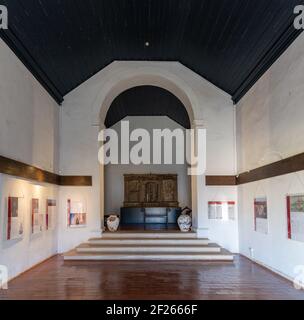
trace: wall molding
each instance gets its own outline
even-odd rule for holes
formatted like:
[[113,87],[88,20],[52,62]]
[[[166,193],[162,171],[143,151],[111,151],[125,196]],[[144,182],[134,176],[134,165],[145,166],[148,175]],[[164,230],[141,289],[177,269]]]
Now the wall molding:
[[19,161],[0,156],[0,173],[18,177],[36,181],[39,182],[48,183],[61,186],[92,186],[92,176],[63,176],[53,173],[41,169],[24,163]]
[[283,175],[300,171],[304,170],[304,152],[278,161],[249,171],[244,173],[239,174],[236,178],[237,184],[239,185],[257,181],[265,179]]
[[[255,169],[240,174],[236,176],[230,175],[206,175],[206,186],[235,186],[270,178],[304,170],[304,153],[301,153]],[[24,163],[19,161],[0,156],[0,173],[27,179],[62,186],[92,186],[92,176],[81,176],[77,175],[73,176],[69,176],[59,175]]]
[[92,186],[92,176],[59,176],[59,185],[62,186]]
[[237,184],[236,177],[237,176],[222,176],[215,175],[211,176],[206,176],[206,186],[234,186]]
[[206,176],[206,186],[225,186],[240,185],[248,183],[262,180],[296,172],[303,171],[304,169],[304,153],[301,153],[272,163],[271,163],[240,174],[236,176]]

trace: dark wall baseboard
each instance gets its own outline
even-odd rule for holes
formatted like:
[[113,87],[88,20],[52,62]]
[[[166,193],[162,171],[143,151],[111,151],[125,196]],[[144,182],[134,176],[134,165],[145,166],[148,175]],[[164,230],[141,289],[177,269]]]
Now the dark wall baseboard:
[[304,170],[304,152],[278,161],[255,169],[242,173],[237,176],[206,176],[206,186],[219,186],[240,185],[265,179],[271,178]]
[[274,177],[283,175],[300,171],[304,170],[304,152],[279,161],[263,166],[241,174],[237,176],[236,180],[238,185],[261,180]]
[[237,184],[236,180],[236,176],[217,176],[213,175],[215,176],[206,176],[206,185],[209,186],[233,186]]
[[278,161],[246,172],[242,173],[237,176],[206,176],[206,185],[209,186],[217,185],[217,186],[240,185],[261,180],[292,173],[302,171],[304,170],[304,152],[296,155]]
[[38,168],[21,162],[4,157],[0,156],[0,173],[27,179],[31,180],[63,186],[92,186],[92,176],[61,176]]
[[[285,159],[266,165],[238,175],[239,176],[221,176],[213,175],[206,176],[206,186],[231,186],[240,185],[252,182],[287,174],[304,170],[304,153],[302,153]],[[0,173],[32,180],[39,182],[43,182],[63,186],[92,186],[92,176],[61,176],[15,160],[0,156]]]
[[92,176],[59,176],[59,185],[62,186],[92,186]]

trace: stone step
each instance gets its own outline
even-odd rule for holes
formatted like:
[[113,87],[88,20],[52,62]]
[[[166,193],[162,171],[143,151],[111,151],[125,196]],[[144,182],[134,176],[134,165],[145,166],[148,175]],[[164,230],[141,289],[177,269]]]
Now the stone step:
[[174,260],[178,261],[181,260],[185,260],[216,261],[233,261],[233,255],[229,252],[223,249],[218,253],[161,253],[109,253],[79,253],[75,250],[70,251],[64,255],[64,260],[69,261],[77,261],[81,260],[86,261],[93,261],[116,260]]
[[164,245],[177,245],[175,246],[184,245],[207,245],[211,242],[208,239],[204,238],[192,238],[194,239],[188,238],[183,239],[181,238],[116,238],[106,238],[102,237],[104,238],[93,238],[88,240],[89,244],[94,245],[116,245],[114,244],[123,245],[121,244],[130,245],[141,245],[145,244]]
[[100,252],[119,253],[207,253],[214,252],[212,253],[220,252],[221,248],[216,244],[200,245],[190,245],[182,244],[177,246],[175,245],[143,244],[141,245],[137,244],[129,245],[125,244],[103,245],[94,245],[87,243],[79,246],[75,249],[79,253],[96,253]]
[[137,232],[131,231],[108,232],[106,232],[102,233],[102,238],[112,238],[144,238],[183,238],[181,239],[188,238],[197,238],[197,234],[194,232],[190,232],[170,231],[167,230],[163,231],[158,231],[149,230],[145,231],[135,231]]

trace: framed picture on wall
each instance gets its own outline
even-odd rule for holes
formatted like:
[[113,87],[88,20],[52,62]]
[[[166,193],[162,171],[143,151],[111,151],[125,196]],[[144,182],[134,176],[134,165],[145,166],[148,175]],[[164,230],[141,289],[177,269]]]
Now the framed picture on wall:
[[55,226],[56,220],[56,200],[48,199],[46,201],[46,230],[53,230]]
[[67,201],[67,211],[68,227],[73,228],[77,228],[86,227],[87,221],[87,214],[85,209],[85,205],[83,201],[77,201],[69,199]]
[[267,202],[267,198],[265,197],[254,198],[254,219],[255,231],[261,233],[268,234],[268,221]]
[[21,239],[23,238],[24,230],[24,217],[19,205],[20,199],[17,197],[8,197],[7,204],[7,229],[6,240],[14,240]]
[[212,220],[212,219],[217,220],[235,220],[235,202],[233,201],[209,201],[208,204],[208,218]]
[[212,220],[221,220],[223,217],[222,202],[220,201],[209,201],[208,204],[208,218]]
[[39,199],[33,198],[31,202],[31,224],[32,234],[34,234],[41,233],[43,230],[43,214],[40,213],[39,208]]
[[286,199],[287,203],[287,224],[288,238],[297,241],[304,242],[304,195],[288,195]]
[[230,201],[226,204],[228,204],[228,219],[231,220],[235,220],[235,201]]

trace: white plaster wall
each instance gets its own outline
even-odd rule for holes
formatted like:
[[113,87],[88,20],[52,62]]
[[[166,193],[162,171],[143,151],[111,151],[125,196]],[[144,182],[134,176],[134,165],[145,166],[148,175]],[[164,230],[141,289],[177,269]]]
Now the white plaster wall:
[[[10,279],[14,277],[35,265],[57,253],[57,221],[54,230],[45,230],[45,215],[44,217],[44,230],[41,234],[31,235],[31,198],[39,198],[39,208],[41,213],[46,214],[46,199],[54,199],[58,201],[58,187],[53,185],[43,184],[38,185],[31,181],[19,179],[6,175],[0,174],[0,224],[1,228],[0,255],[0,265],[5,265],[8,269]],[[19,212],[22,212],[24,217],[24,236],[22,240],[6,240],[7,220],[7,200],[9,196],[16,196],[21,198]]]
[[26,68],[0,38],[0,155],[4,156],[33,165],[52,172],[58,171],[59,165],[59,110],[58,106],[55,102]]
[[[304,127],[303,123],[304,115],[303,103],[304,99],[304,35],[301,35],[245,96],[237,106],[237,129],[238,171],[242,172],[300,153],[304,151]],[[299,264],[304,265],[304,243],[300,243],[287,239],[286,210],[286,193],[304,193],[303,173],[286,175],[258,182],[246,184],[239,187],[239,211],[240,253],[249,255],[249,247],[254,248],[254,259],[290,277],[294,277],[293,268]],[[260,195],[267,196],[268,200],[269,225],[270,231],[268,235],[263,235],[253,231],[253,198]]]
[[[59,168],[59,107],[8,47],[0,40],[0,155],[21,161],[52,172],[57,172]],[[35,188],[29,181],[15,179],[4,175],[0,175],[0,199],[1,203],[0,220],[1,239],[0,256],[0,263],[9,266],[9,276],[13,277],[52,255],[57,252],[57,236],[55,232],[48,232],[34,239],[29,237],[30,214],[29,203]],[[3,242],[5,217],[6,211],[5,207],[8,194],[13,195],[17,189],[24,193],[23,209],[26,217],[26,226],[24,239],[15,243],[11,242]],[[40,192],[41,204],[44,211],[46,196],[57,196],[57,187],[43,185]]]
[[[63,106],[61,110],[60,143],[60,174],[65,175],[87,175],[92,176],[93,182],[92,187],[60,187],[59,194],[59,221],[58,248],[59,252],[64,252],[72,249],[76,246],[92,237],[100,236],[101,225],[100,204],[100,166],[98,160],[98,143],[97,139],[99,131],[99,126],[92,126],[85,107],[83,108],[68,109]],[[85,201],[87,206],[87,225],[85,228],[73,229],[67,227],[67,199],[73,199]]]
[[[152,173],[165,174],[169,173],[178,175],[178,199],[181,207],[191,207],[191,180],[187,173],[188,167],[186,163],[181,165],[176,164],[168,165],[164,164],[156,165],[151,164],[149,165],[135,165],[131,164],[127,165],[117,164],[119,165],[110,164],[105,167],[105,213],[114,212],[119,213],[124,201],[124,174],[145,174]],[[150,145],[152,150],[152,143],[153,129],[171,129],[169,130],[182,129],[185,133],[185,129],[174,121],[166,117],[159,116],[147,117],[126,117],[123,121],[129,121],[130,132],[135,129],[140,128],[147,130],[150,133],[151,141]],[[120,131],[121,122],[117,122],[112,128],[120,135],[121,129]],[[176,155],[176,145],[173,143],[173,155]],[[135,143],[129,145],[131,149]],[[151,152],[151,163],[152,161],[152,151]],[[164,148],[162,148],[162,155],[164,151]]]
[[[98,145],[97,139],[100,123],[106,117],[106,112],[114,98],[126,89],[138,85],[154,85],[162,87],[173,93],[183,102],[189,113],[191,119],[202,120],[207,130],[207,174],[232,175],[236,173],[235,145],[235,121],[234,107],[229,96],[178,62],[122,62],[114,62],[78,87],[66,96],[61,110],[60,141],[60,172],[64,175],[72,174],[93,175],[93,187],[88,191],[87,200],[91,205],[91,209],[89,213],[92,224],[80,232],[65,230],[59,234],[65,239],[62,249],[70,249],[77,244],[91,236],[96,236],[96,229],[100,228],[100,169],[97,157]],[[60,212],[62,222],[65,218],[66,212],[65,198],[67,193],[73,194],[74,188],[65,187],[60,189],[60,198],[63,206]],[[206,212],[200,212],[199,214],[206,216]],[[207,202],[207,195],[202,201]],[[204,218],[206,224],[209,222]]]
[[304,36],[300,35],[299,37],[254,86],[237,105],[237,112],[236,119],[237,123],[238,157],[238,171],[241,172],[248,170],[303,152],[303,136],[304,128],[303,124],[304,112],[303,104],[304,98]]
[[[238,206],[237,187],[231,186],[209,186],[206,188],[207,192],[207,201],[235,201],[235,220],[222,220],[208,219],[207,226],[209,230],[208,233],[208,238],[213,242],[217,243],[221,246],[233,253],[239,253],[239,243],[238,220]],[[206,215],[208,218],[208,213]]]
[[[100,236],[100,212],[95,209],[99,207],[99,199],[98,194],[95,193],[98,188],[95,187],[97,182],[94,180],[93,188],[89,187],[60,187],[59,208],[58,233],[58,252],[65,252],[74,248],[78,245],[83,242],[87,242],[88,239],[92,237],[96,237]],[[85,206],[87,213],[87,224],[85,227],[77,228],[69,228],[67,225],[67,200],[70,199],[83,202]]]
[[[83,157],[83,150],[88,150],[89,145],[94,148],[93,143],[97,141],[96,135],[92,137],[92,131],[87,128],[100,125],[100,120],[104,120],[108,109],[115,97],[128,88],[139,85],[154,85],[162,87],[168,90],[178,97],[184,104],[190,115],[190,119],[202,120],[207,130],[207,174],[235,174],[235,157],[234,108],[231,97],[178,62],[115,61],[75,89],[66,96],[63,104],[62,125],[63,130],[61,136],[62,140],[61,157],[61,167],[64,171],[67,163],[76,165],[77,161]],[[68,146],[68,139],[64,134],[73,129],[67,123],[74,125],[73,133],[75,142],[83,144],[77,149],[72,146]],[[74,152],[65,152],[66,148],[75,149]],[[79,133],[75,134],[78,126]],[[83,143],[86,141],[91,143]]]

